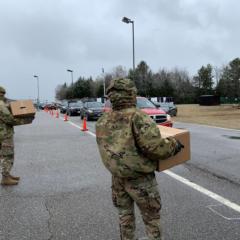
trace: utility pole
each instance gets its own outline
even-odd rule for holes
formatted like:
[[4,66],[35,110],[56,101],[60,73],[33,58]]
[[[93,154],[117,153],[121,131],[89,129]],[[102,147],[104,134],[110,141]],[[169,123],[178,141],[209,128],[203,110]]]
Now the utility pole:
[[105,79],[104,72],[104,68],[102,68],[103,82],[104,98],[104,102],[105,102],[106,90]]
[[34,78],[38,79],[37,80],[37,110],[39,111],[40,100],[39,97],[39,76],[38,75],[34,75]]

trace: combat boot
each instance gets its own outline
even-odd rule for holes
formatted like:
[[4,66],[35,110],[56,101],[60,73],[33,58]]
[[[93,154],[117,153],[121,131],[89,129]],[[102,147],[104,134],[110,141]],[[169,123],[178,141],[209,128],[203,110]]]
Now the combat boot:
[[18,183],[18,181],[13,179],[8,175],[9,176],[2,176],[1,186],[2,185],[10,185],[8,186],[13,185],[17,185]]
[[14,180],[19,181],[20,179],[20,177],[16,176],[11,176],[13,175],[9,174],[9,177]]

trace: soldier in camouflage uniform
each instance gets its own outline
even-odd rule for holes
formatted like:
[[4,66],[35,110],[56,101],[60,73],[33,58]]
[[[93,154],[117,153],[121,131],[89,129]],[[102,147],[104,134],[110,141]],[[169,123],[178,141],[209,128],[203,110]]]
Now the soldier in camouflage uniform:
[[175,154],[181,150],[181,144],[173,138],[163,139],[155,122],[146,114],[136,108],[136,88],[133,82],[128,79],[118,79],[112,81],[106,92],[112,104],[112,111],[103,115],[98,121],[96,125],[96,134],[99,151],[103,162],[106,167],[112,174],[112,199],[119,212],[121,240],[135,240],[135,228],[134,201],[139,208],[146,228],[146,232],[149,240],[161,240],[160,216],[161,202],[154,171],[155,171],[159,160],[163,160]]
[[9,106],[4,96],[5,94],[5,90],[4,88],[0,86],[0,167],[2,175],[2,178],[1,185],[17,185],[20,178],[11,175],[10,172],[12,168],[14,160],[14,143],[13,139],[14,131],[13,126],[18,125],[29,123],[34,119],[32,118],[18,119],[14,118],[9,109]]

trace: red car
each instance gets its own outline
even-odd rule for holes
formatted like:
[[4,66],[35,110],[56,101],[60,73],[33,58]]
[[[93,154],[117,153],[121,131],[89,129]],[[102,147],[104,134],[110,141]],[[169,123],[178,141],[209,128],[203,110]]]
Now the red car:
[[[166,112],[165,111],[161,109],[156,107],[153,103],[146,98],[144,97],[137,97],[137,108],[141,109],[142,111],[148,115],[159,125],[170,127],[174,126],[170,116],[171,115],[166,114]],[[111,104],[109,100],[107,100],[104,107],[103,111],[106,112],[112,111],[111,110]]]

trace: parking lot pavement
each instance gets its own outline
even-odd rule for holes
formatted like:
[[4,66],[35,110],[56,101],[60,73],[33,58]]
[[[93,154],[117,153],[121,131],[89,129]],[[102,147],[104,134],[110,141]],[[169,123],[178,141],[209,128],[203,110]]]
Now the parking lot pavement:
[[183,127],[189,129],[191,135],[191,139],[192,151],[194,151],[190,164],[191,164],[195,167],[205,171],[206,172],[212,173],[218,177],[231,181],[240,185],[240,163],[239,159],[240,153],[240,130],[227,129],[211,127],[202,125],[182,123],[179,123],[174,125],[181,128]]
[[[95,122],[88,122],[88,128],[92,131],[92,135],[79,130],[81,123],[79,117],[71,118],[71,122],[65,122],[42,112],[37,114],[36,119],[32,125],[21,126],[16,128],[15,141],[16,158],[14,170],[16,174],[22,177],[21,183],[17,186],[9,188],[0,187],[0,240],[38,239],[65,240],[71,239],[94,240],[119,240],[117,214],[111,203],[111,180],[110,175],[101,163],[94,136],[94,130]],[[166,240],[181,240],[206,239],[213,240],[217,239],[234,240],[240,240],[240,213],[205,194],[196,190],[164,173],[156,173],[162,199],[162,223]],[[193,166],[183,165],[170,170],[173,172],[223,197],[239,207],[240,201],[240,186],[225,179],[220,178]],[[144,226],[137,210],[137,234],[141,240],[145,239]],[[193,157],[196,150],[192,149]]]

